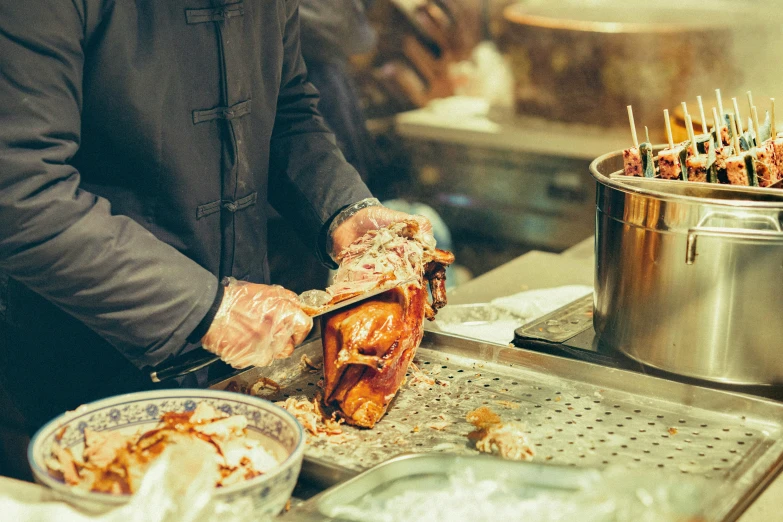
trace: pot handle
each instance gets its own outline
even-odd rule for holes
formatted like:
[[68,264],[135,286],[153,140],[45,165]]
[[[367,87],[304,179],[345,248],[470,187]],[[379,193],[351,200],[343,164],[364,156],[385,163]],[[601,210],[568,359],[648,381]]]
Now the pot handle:
[[[783,230],[778,220],[774,217],[755,214],[717,213],[710,213],[704,217],[698,225],[688,229],[686,248],[686,257],[685,261],[687,265],[692,265],[695,261],[697,254],[697,240],[699,236],[756,241],[762,241],[783,242]],[[707,222],[718,219],[739,221],[748,224],[753,223],[755,227],[749,228],[718,226],[703,226]]]

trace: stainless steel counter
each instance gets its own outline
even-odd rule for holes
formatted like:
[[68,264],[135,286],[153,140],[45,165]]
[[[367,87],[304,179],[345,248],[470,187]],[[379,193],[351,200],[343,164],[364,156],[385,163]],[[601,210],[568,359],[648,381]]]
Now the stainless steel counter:
[[[581,284],[592,285],[594,266],[593,238],[590,238],[559,254],[554,254],[537,251],[530,252],[456,288],[449,293],[449,304],[464,304],[488,302],[494,298],[526,290],[572,284]],[[769,522],[783,519],[780,506],[783,501],[783,475],[780,475],[762,494],[738,520],[740,522]]]
[[[568,284],[593,284],[593,264],[592,239],[588,239],[561,254],[554,254],[534,251],[524,255],[453,290],[449,295],[449,302],[455,304],[464,304],[486,302],[493,298],[529,289],[543,288]],[[783,499],[783,476],[779,476],[738,520],[742,522],[766,522],[781,520],[780,504]],[[0,493],[30,502],[47,501],[49,497],[45,489],[40,486],[0,477]]]

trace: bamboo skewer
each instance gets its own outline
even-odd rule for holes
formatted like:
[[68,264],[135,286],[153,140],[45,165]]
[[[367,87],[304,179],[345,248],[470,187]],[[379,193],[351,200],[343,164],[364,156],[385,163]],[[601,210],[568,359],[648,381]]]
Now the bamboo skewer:
[[651,141],[649,135],[648,127],[646,125],[645,128],[645,134],[646,142],[650,144],[651,144]]
[[737,127],[736,120],[733,113],[729,115],[730,120],[732,135],[733,135],[732,139],[732,143],[734,155],[737,155],[741,153],[741,150],[739,140],[739,133]]
[[692,119],[687,113],[685,117],[686,128],[688,132],[689,138],[690,139],[693,153],[694,156],[698,156],[698,150],[695,138]]
[[725,114],[723,105],[722,100],[721,92],[719,88],[715,90],[717,100],[718,108],[720,114],[722,118],[724,114]]
[[632,106],[628,104],[627,108],[631,130],[634,147],[638,149],[639,145],[634,120]]
[[719,118],[718,113],[715,107],[712,108],[712,113],[714,121],[716,136],[716,150],[723,146],[722,142],[721,131],[721,123]]
[[737,99],[736,97],[732,99],[734,110],[736,127],[737,127],[739,134],[743,134],[743,129]]
[[752,116],[752,112],[754,105],[751,91],[749,89],[746,93],[746,94],[748,101],[749,107],[749,111],[751,114]]
[[701,96],[697,96],[697,100],[700,113],[702,129],[702,133],[704,134],[709,132],[706,118],[703,103]]
[[761,140],[760,127],[758,117],[758,112],[756,106],[752,106],[751,109],[753,122],[755,127],[755,141],[756,147],[760,147],[762,143],[761,144]]
[[777,136],[776,126],[775,113],[775,98],[770,98],[771,108],[771,115],[770,113],[771,119],[771,138],[774,140]]
[[674,148],[674,144],[673,135],[672,131],[670,118],[668,109],[664,109],[665,124],[669,146],[670,150]]

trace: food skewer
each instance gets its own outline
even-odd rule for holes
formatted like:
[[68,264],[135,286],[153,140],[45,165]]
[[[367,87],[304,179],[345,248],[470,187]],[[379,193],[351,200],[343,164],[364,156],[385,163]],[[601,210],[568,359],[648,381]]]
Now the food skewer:
[[733,136],[732,145],[736,154],[739,154],[740,151],[739,136],[736,120],[733,114],[729,115],[732,133]]
[[674,148],[674,144],[673,135],[672,131],[670,118],[668,109],[664,109],[665,124],[667,135],[670,150]]
[[712,113],[716,132],[715,159],[711,167],[710,178],[710,182],[721,183],[728,183],[726,161],[732,154],[732,149],[731,145],[723,145],[721,133],[721,120],[715,107],[712,107]]
[[686,128],[688,132],[690,140],[689,153],[686,158],[685,172],[684,179],[695,182],[707,182],[707,156],[699,154],[694,132],[692,119],[690,115],[685,115],[686,124]]
[[754,170],[758,180],[759,186],[766,187],[776,184],[779,178],[779,174],[775,159],[775,149],[774,140],[770,139],[763,142],[761,140],[761,128],[759,124],[757,106],[752,106],[751,110],[753,123],[755,128],[756,140],[756,146],[751,154],[753,162]]
[[633,143],[633,147],[623,150],[623,167],[625,175],[641,177],[644,173],[643,162],[637,135],[633,113],[632,106],[628,104],[627,109]]
[[632,107],[631,105],[628,105],[627,108],[629,120],[632,136],[634,147],[638,148],[639,146],[635,124]]
[[[708,153],[711,143],[711,139],[708,133],[704,132],[696,136],[696,145],[699,152]],[[683,110],[684,117],[690,117],[687,106],[687,102],[680,102]],[[702,130],[706,129],[706,125],[705,120],[702,120]],[[702,110],[702,117],[703,115],[703,108]]]
[[689,114],[686,113],[685,118],[685,123],[689,138],[690,142],[689,147],[693,156],[698,155],[698,149],[696,143],[695,137],[692,120]]
[[755,141],[756,148],[761,146],[761,135],[759,122],[758,117],[758,112],[756,106],[751,106],[752,121],[754,125]]
[[683,162],[680,155],[684,155],[684,147],[681,145],[675,145],[672,131],[670,118],[668,109],[664,109],[664,113],[666,130],[669,147],[658,152],[658,166],[659,174],[662,179],[679,179],[682,174],[682,166]]
[[778,136],[776,127],[775,104],[775,98],[770,98],[771,107],[770,112],[771,118],[770,123],[771,121],[770,130],[771,130],[770,139],[773,145],[774,151],[774,161],[778,174],[778,178],[783,177],[783,136]]
[[720,114],[722,118],[724,114],[725,114],[723,105],[722,100],[721,92],[719,88],[715,90],[717,101],[719,114]]
[[743,129],[737,99],[736,97],[732,98],[734,111],[736,128],[737,128],[739,135],[743,134]]
[[702,129],[702,133],[705,134],[709,133],[707,122],[704,109],[702,98],[701,96],[697,96],[697,100],[700,113],[701,123]]
[[729,115],[733,134],[733,140],[734,154],[726,160],[727,175],[728,183],[732,185],[748,186],[756,184],[753,174],[753,165],[748,153],[741,150],[738,129],[738,123],[734,113]]
[[754,105],[751,91],[749,89],[746,93],[747,98],[748,100],[749,108],[749,112],[752,114],[753,109]]

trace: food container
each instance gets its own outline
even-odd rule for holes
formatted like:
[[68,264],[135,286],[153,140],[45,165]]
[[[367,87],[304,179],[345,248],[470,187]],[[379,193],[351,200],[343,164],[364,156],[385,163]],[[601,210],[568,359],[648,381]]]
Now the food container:
[[102,513],[127,503],[131,496],[81,491],[67,485],[49,475],[45,461],[50,454],[53,443],[58,439],[62,447],[71,449],[74,455],[80,455],[84,445],[84,428],[90,428],[96,431],[119,431],[125,434],[131,434],[152,429],[157,425],[163,413],[173,411],[180,412],[193,410],[199,402],[206,402],[216,409],[228,413],[245,415],[248,420],[248,437],[262,440],[265,449],[277,457],[282,463],[270,472],[240,483],[216,490],[215,500],[229,504],[241,498],[251,498],[253,513],[259,517],[278,515],[290,497],[298,477],[304,453],[304,435],[301,427],[294,417],[283,409],[264,399],[223,391],[205,390],[171,389],[127,394],[96,401],[59,416],[45,425],[33,437],[28,448],[28,459],[36,481],[52,489],[56,497],[90,513]]
[[736,189],[699,183],[676,182],[635,184],[608,177],[622,169],[622,152],[613,152],[597,158],[589,167],[597,183],[595,297],[594,327],[601,343],[647,365],[674,373],[721,383],[762,385],[783,384],[783,357],[780,352],[783,321],[783,235],[783,190],[754,188]]
[[285,517],[292,522],[327,521],[361,522],[431,520],[479,521],[512,520],[566,520],[570,518],[595,521],[630,520],[682,521],[689,520],[716,521],[722,519],[709,501],[726,490],[725,484],[679,473],[675,475],[652,471],[640,472],[618,467],[601,470],[588,467],[559,466],[542,462],[515,462],[487,456],[461,456],[431,453],[399,455],[307,501]]
[[[699,94],[710,95],[717,86],[729,93],[740,86],[752,60],[738,61],[739,51],[734,47],[746,43],[752,47],[758,32],[750,28],[761,24],[751,4],[717,1],[707,3],[610,1],[582,2],[563,0],[536,1],[514,2],[504,9],[498,38],[500,47],[509,58],[516,85],[515,94],[517,113],[541,116],[557,120],[607,126],[620,126],[626,124],[624,113],[615,109],[632,104],[638,121],[662,121],[661,108],[674,106]],[[651,131],[661,126],[650,125]]]

